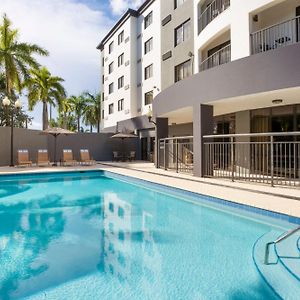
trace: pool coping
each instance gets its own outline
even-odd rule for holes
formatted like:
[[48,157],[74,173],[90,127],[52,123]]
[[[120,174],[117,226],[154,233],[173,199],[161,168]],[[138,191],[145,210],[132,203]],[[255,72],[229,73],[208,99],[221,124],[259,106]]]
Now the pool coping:
[[[100,169],[84,169],[64,170],[48,171],[36,172],[12,173],[0,174],[0,178],[19,177],[23,177],[39,175],[50,175],[61,174],[59,175],[76,173],[80,174],[87,173],[101,173],[108,177],[119,179],[126,179],[132,182],[142,183],[147,185],[159,187],[167,191],[177,192],[182,196],[201,197],[208,201],[212,203],[223,205],[228,207],[240,209],[244,211],[250,212],[262,216],[271,217],[271,218],[284,221],[294,225],[300,225],[300,217],[292,216],[287,214],[266,209],[257,207],[250,205],[229,200],[218,197],[192,191],[187,190],[182,188],[170,186],[160,183],[155,182],[145,179],[137,178],[133,176],[121,174],[99,168]],[[201,203],[201,198],[200,200],[195,200]]]

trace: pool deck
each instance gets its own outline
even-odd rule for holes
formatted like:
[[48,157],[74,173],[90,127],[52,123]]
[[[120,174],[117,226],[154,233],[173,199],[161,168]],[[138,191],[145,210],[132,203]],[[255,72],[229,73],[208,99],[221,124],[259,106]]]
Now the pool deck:
[[237,182],[233,182],[229,180],[219,179],[198,178],[191,175],[162,170],[154,167],[153,163],[141,162],[123,163],[101,162],[94,166],[57,167],[44,167],[40,168],[36,167],[20,168],[0,167],[0,174],[8,174],[15,173],[19,174],[26,173],[51,172],[85,170],[104,170],[119,174],[141,179],[161,184],[215,197],[268,210],[293,216],[300,218],[300,189],[287,187],[272,187],[267,185],[251,183]]

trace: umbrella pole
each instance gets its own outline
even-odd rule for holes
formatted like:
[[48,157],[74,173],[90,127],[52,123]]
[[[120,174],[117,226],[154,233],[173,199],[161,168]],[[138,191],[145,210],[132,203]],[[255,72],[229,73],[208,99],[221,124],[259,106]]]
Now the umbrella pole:
[[57,135],[54,135],[55,140],[54,143],[54,162],[53,166],[57,166],[56,155],[56,151],[57,139]]

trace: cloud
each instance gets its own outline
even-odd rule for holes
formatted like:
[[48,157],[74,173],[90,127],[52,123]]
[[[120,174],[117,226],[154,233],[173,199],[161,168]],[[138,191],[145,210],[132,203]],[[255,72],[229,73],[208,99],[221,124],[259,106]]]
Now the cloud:
[[123,13],[129,8],[135,9],[139,7],[144,1],[145,0],[110,0],[110,5],[112,9],[113,14],[117,15],[121,15]]
[[[14,27],[19,29],[20,33],[20,40],[28,42],[34,42],[45,48],[50,52],[50,56],[46,58],[38,58],[42,65],[46,65],[54,75],[60,76],[65,79],[65,86],[69,94],[79,93],[83,90],[98,91],[100,79],[100,56],[96,47],[112,25],[113,20],[111,20],[106,16],[104,11],[91,9],[89,6],[74,0],[1,0],[0,10],[0,14],[6,13],[13,23]],[[38,119],[35,124],[40,124]]]

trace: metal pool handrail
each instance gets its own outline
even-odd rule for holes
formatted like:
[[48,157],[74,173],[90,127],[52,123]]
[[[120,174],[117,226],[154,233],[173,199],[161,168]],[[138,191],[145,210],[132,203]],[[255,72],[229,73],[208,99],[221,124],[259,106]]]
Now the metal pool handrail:
[[281,242],[297,232],[298,231],[300,230],[300,226],[287,232],[285,234],[274,241],[270,242],[266,244],[265,253],[265,255],[264,264],[268,265],[269,263],[269,250],[271,245],[275,245]]

